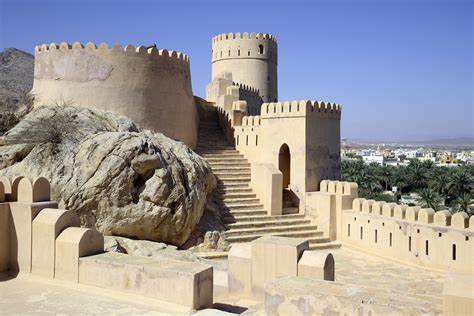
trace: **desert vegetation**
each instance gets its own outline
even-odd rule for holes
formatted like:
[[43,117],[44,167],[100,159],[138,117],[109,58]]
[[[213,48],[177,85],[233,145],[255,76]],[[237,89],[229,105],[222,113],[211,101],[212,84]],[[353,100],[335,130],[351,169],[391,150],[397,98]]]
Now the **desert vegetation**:
[[[359,183],[359,196],[367,198],[395,202],[400,202],[402,196],[411,193],[416,193],[415,204],[424,207],[429,207],[437,210],[448,209],[452,212],[464,211],[470,215],[474,214],[473,204],[474,190],[474,166],[470,165],[449,168],[437,166],[430,161],[424,162],[414,159],[406,166],[381,166],[377,164],[366,164],[361,161],[343,161],[341,170],[342,180],[347,181],[353,181]],[[389,193],[394,186],[398,190],[393,194]]]

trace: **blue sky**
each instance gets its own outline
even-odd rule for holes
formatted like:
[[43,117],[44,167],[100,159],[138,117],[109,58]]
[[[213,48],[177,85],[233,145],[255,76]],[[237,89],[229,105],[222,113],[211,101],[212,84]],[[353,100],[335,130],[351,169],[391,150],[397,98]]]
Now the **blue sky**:
[[399,140],[417,140],[437,138],[473,137],[474,107],[473,55],[474,27],[474,6],[470,0],[390,0],[368,1],[357,0],[309,1],[290,0],[256,1],[197,1],[112,1],[106,0],[86,1],[0,0],[0,48],[13,47],[32,52],[36,44],[67,41],[120,43],[135,45],[157,43],[158,47],[186,52],[191,58],[193,88],[195,95],[204,96],[205,86],[210,81],[210,38],[217,34],[227,32],[262,32],[277,35],[279,46],[279,100],[312,99],[336,102],[343,104],[342,136],[354,139]]

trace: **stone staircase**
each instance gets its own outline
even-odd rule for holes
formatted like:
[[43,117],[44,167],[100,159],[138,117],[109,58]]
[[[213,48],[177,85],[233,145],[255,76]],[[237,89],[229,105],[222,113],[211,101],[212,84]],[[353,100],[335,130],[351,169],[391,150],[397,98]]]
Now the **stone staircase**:
[[269,216],[250,186],[250,163],[232,146],[228,143],[218,123],[217,113],[213,116],[208,116],[200,121],[198,143],[195,151],[207,160],[218,180],[218,186],[212,197],[221,207],[224,222],[227,228],[226,236],[229,243],[249,242],[264,235],[274,235],[309,239],[311,249],[322,249],[340,247],[338,243],[332,242],[319,231],[316,226],[312,224],[310,219],[301,214],[297,214],[298,210],[293,207],[284,209],[284,215],[278,216]]

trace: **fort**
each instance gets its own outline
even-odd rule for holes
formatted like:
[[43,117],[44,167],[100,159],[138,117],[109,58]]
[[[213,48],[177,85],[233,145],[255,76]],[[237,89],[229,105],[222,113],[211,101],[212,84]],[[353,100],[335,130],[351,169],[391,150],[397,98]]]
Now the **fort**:
[[[448,212],[358,198],[358,183],[340,181],[340,124],[343,106],[331,101],[308,100],[278,101],[278,45],[274,35],[259,33],[226,33],[212,37],[210,54],[212,69],[211,82],[207,84],[205,98],[194,96],[191,84],[190,59],[185,54],[165,49],[116,45],[110,48],[105,44],[51,44],[36,47],[33,91],[36,106],[62,102],[81,107],[95,108],[129,117],[141,127],[162,133],[171,138],[183,142],[206,160],[219,182],[213,196],[219,203],[226,239],[231,245],[230,252],[218,255],[229,258],[224,285],[229,294],[262,302],[268,315],[290,314],[297,302],[320,311],[322,295],[331,294],[340,305],[333,310],[346,313],[381,314],[403,310],[406,301],[393,299],[392,295],[381,290],[379,298],[385,303],[374,306],[363,299],[378,291],[366,285],[351,292],[353,284],[338,282],[337,251],[349,249],[417,270],[417,274],[430,271],[443,274],[444,291],[437,294],[446,315],[474,313],[473,241],[474,237],[474,218],[462,212],[452,215]],[[7,270],[127,293],[180,305],[192,311],[213,307],[217,275],[211,265],[166,259],[157,260],[104,252],[104,236],[93,229],[79,227],[77,216],[72,212],[60,209],[51,199],[49,181],[43,178],[29,179],[23,175],[15,178],[0,177],[0,272]]]

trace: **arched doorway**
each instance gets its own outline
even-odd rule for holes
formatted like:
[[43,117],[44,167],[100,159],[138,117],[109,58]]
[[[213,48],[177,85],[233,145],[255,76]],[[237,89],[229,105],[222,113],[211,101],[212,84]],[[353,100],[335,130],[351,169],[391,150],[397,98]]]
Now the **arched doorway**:
[[287,189],[288,188],[290,183],[290,179],[291,157],[289,148],[287,144],[283,144],[280,148],[279,153],[279,170],[282,172],[283,176],[283,189]]
[[280,147],[279,154],[278,165],[279,169],[282,173],[283,177],[283,181],[282,185],[283,189],[283,202],[283,213],[285,214],[298,213],[298,209],[299,201],[298,197],[292,192],[290,188],[291,178],[291,153],[288,144],[284,144]]

